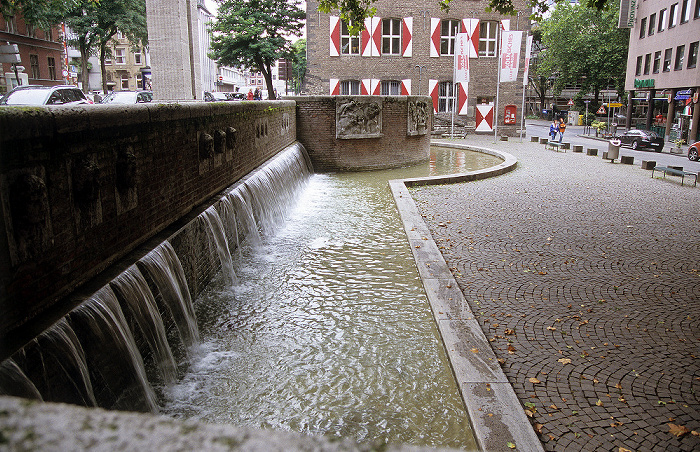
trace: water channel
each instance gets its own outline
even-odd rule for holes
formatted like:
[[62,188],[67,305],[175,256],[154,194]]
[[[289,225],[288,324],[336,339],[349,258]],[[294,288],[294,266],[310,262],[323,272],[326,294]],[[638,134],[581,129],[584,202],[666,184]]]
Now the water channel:
[[233,257],[237,282],[232,285],[220,274],[194,303],[202,341],[194,347],[185,377],[165,388],[161,411],[175,417],[352,438],[361,442],[395,442],[438,447],[476,448],[470,427],[387,183],[391,179],[463,172],[496,165],[502,160],[488,155],[446,148],[433,148],[429,164],[387,171],[311,175],[287,210],[284,224],[256,244],[243,243]]

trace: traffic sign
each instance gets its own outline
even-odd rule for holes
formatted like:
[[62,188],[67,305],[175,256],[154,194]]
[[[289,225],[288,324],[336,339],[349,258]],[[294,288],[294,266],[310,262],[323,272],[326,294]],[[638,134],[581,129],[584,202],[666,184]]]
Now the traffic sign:
[[610,103],[607,105],[611,108],[618,108],[622,107],[622,103]]
[[569,99],[569,100],[567,104],[569,106],[573,106],[574,104],[573,99]]
[[598,109],[597,114],[602,115],[606,114],[606,111],[604,106],[602,106]]

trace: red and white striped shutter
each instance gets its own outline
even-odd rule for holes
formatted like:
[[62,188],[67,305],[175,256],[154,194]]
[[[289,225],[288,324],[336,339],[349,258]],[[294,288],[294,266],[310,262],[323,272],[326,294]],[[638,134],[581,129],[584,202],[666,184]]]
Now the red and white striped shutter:
[[510,31],[510,19],[502,19],[501,22],[501,26],[503,31]]
[[438,80],[430,79],[429,80],[429,94],[433,101],[434,113],[437,113],[438,108],[438,104],[439,86]]
[[361,54],[364,58],[372,55],[371,35],[372,25],[372,18],[367,17],[364,21],[364,27],[361,33],[361,38],[360,36],[361,44]]
[[431,18],[430,51],[430,57],[440,57],[440,48],[441,28],[440,30],[441,19],[437,18]]
[[379,79],[372,79],[371,85],[372,87],[372,92],[371,90],[372,95],[381,95],[381,80]]
[[411,79],[403,79],[405,80],[401,80],[401,95],[411,95]]
[[341,25],[339,16],[330,16],[330,55],[331,57],[340,55],[340,31]]
[[462,19],[462,32],[469,34],[470,44],[468,48],[468,58],[478,58],[479,32],[479,19],[470,18],[472,19]]
[[461,81],[458,85],[458,115],[467,115],[468,101],[468,84]]
[[331,79],[329,80],[330,84],[330,95],[339,95],[340,93],[340,80],[338,79]]
[[412,57],[412,17],[405,17],[402,21],[402,30],[401,34],[402,50],[402,57]]
[[360,95],[369,95],[371,92],[371,84],[372,80],[370,79],[362,79],[361,82],[360,91]]
[[485,105],[476,105],[476,123],[475,132],[489,132],[493,131],[493,125],[494,117],[493,112],[494,108],[493,104],[489,104]]
[[371,56],[380,57],[381,55],[382,31],[382,19],[378,17],[372,17],[372,43]]

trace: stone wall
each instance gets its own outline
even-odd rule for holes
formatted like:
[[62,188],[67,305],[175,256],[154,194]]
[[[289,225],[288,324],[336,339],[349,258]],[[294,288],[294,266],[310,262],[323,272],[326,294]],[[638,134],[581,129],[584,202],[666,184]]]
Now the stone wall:
[[[310,96],[308,97],[291,97],[297,103],[297,137],[307,150],[316,171],[348,171],[380,169],[404,166],[428,160],[433,115],[431,99],[426,96],[356,96],[352,97],[336,96]],[[353,129],[343,117],[353,106],[348,107],[353,101],[373,104],[375,112],[369,114],[359,115],[364,124],[356,128],[355,133],[342,133]],[[411,123],[411,118],[416,116],[416,105],[429,107],[424,113],[425,118],[421,124]],[[355,117],[350,113],[350,120],[357,122]],[[377,107],[381,112],[376,115]]]
[[3,218],[0,229],[0,360],[44,328],[47,317],[58,318],[73,306],[65,306],[68,294],[183,217],[296,140],[296,117],[294,102],[150,104],[121,106],[100,105],[44,108],[0,108],[0,206]]

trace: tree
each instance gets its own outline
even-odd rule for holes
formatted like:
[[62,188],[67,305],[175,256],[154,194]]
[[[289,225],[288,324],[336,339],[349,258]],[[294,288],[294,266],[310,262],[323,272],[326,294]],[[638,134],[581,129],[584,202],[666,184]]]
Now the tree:
[[[4,16],[11,15],[19,11],[27,23],[44,28],[55,25],[61,21],[66,13],[77,4],[79,0],[0,0],[0,12]],[[89,0],[92,2],[97,2],[100,0]]]
[[600,91],[614,84],[620,92],[624,87],[629,37],[629,29],[617,29],[618,15],[617,7],[602,11],[579,5],[572,5],[568,3],[559,3],[550,17],[541,23],[542,43],[543,49],[539,56],[540,60],[537,70],[537,75],[548,77],[554,74],[553,90],[557,95],[565,86],[580,85],[582,94],[593,93],[596,105],[598,103]]
[[306,53],[306,39],[298,39],[292,46],[293,50],[291,57],[294,82],[294,91],[297,95],[301,90],[307,66]]
[[271,68],[275,61],[292,53],[292,44],[286,37],[300,34],[306,12],[299,8],[300,1],[296,0],[223,0],[219,6],[216,19],[212,27],[212,52],[209,56],[223,66],[254,68],[262,73],[266,81],[269,98],[275,99]]

